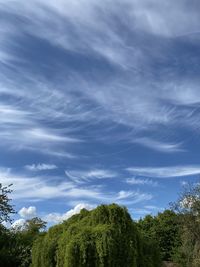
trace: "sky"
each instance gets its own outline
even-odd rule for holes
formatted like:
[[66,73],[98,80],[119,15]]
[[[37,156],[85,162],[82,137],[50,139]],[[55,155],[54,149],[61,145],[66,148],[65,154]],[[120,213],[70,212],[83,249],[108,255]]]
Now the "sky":
[[200,74],[200,2],[196,0],[159,1],[155,0],[48,0],[0,0],[0,182],[4,185],[13,184],[11,198],[17,213],[14,217],[15,224],[37,215],[51,224],[59,222],[78,212],[83,208],[91,209],[100,204],[117,203],[127,207],[134,220],[149,214],[154,214],[168,207],[170,202],[176,201],[184,185],[198,182],[200,173],[200,160],[199,156],[200,140]]

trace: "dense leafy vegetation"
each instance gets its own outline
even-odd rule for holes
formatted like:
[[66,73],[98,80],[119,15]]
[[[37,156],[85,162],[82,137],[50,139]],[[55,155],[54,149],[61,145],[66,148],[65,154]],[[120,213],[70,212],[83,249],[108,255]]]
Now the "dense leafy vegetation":
[[8,230],[7,228],[0,224],[0,266],[7,267],[29,267],[31,263],[31,252],[33,243],[37,238],[37,237],[41,235],[40,230],[45,227],[45,223],[40,219],[36,217],[30,220],[27,220],[23,227],[20,227],[13,229]]
[[126,209],[115,204],[111,205],[102,205],[92,211],[82,210],[80,214],[74,216],[65,222],[49,229],[45,236],[41,237],[34,243],[32,255],[33,256],[32,267],[57,267],[117,267],[153,267],[160,266],[160,262],[159,251],[154,242],[149,239],[142,238],[138,231],[136,224],[132,220]]
[[168,261],[173,259],[173,256],[175,252],[175,249],[181,244],[180,235],[180,224],[179,217],[174,211],[170,210],[166,210],[162,213],[158,213],[158,215],[156,216],[147,215],[144,219],[140,219],[138,223],[138,226],[143,235],[154,240],[158,245],[160,249],[162,258],[162,260]]

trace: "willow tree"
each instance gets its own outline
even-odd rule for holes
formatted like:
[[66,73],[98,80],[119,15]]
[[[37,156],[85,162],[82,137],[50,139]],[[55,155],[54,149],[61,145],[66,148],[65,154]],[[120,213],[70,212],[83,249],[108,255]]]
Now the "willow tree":
[[68,220],[59,225],[50,228],[46,235],[37,240],[34,244],[32,252],[32,266],[36,267],[119,267],[160,267],[160,263],[157,251],[155,246],[143,240],[138,232],[137,228],[126,209],[115,204],[109,205],[102,205],[91,211],[82,210],[79,215],[75,215]]

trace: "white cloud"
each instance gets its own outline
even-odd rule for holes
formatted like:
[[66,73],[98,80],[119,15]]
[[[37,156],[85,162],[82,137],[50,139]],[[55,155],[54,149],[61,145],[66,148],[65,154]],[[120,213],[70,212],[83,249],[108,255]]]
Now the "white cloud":
[[18,213],[21,217],[28,219],[35,217],[37,213],[36,208],[37,207],[31,206],[27,208],[25,207],[21,208]]
[[117,176],[117,173],[113,171],[109,170],[101,169],[93,169],[86,171],[82,170],[78,171],[65,171],[66,176],[76,183],[84,183],[90,181],[90,180],[101,179],[113,178]]
[[[73,153],[63,151],[64,143],[69,150],[83,139],[77,137],[82,126],[71,127],[67,123],[66,129],[53,130],[52,121],[60,123],[73,122],[80,126],[79,122],[85,122],[93,124],[104,121],[110,120],[114,123],[128,126],[133,140],[152,149],[163,152],[181,152],[181,142],[165,142],[168,126],[176,126],[181,124],[191,129],[191,126],[197,127],[199,119],[193,112],[194,108],[189,113],[193,115],[188,118],[188,108],[200,101],[200,96],[197,83],[190,79],[184,79],[180,85],[179,78],[175,76],[171,83],[167,76],[159,81],[152,78],[152,61],[158,62],[164,62],[166,58],[160,51],[160,41],[156,41],[155,35],[167,38],[198,31],[200,18],[196,8],[191,5],[188,12],[188,6],[185,1],[167,2],[162,4],[155,0],[148,1],[128,0],[118,0],[114,6],[111,0],[99,1],[65,1],[61,0],[53,1],[34,0],[28,3],[19,0],[14,2],[9,0],[0,7],[2,12],[9,12],[27,22],[18,27],[9,20],[5,20],[0,29],[1,35],[2,60],[8,64],[14,65],[8,56],[23,60],[16,55],[16,50],[11,48],[10,44],[15,43],[16,36],[23,38],[23,32],[44,39],[58,50],[62,47],[66,51],[94,57],[102,57],[112,64],[121,69],[121,74],[116,78],[105,79],[100,86],[97,80],[90,81],[78,73],[70,73],[66,79],[64,74],[59,77],[62,83],[58,84],[54,79],[48,80],[41,76],[25,71],[18,70],[19,76],[14,80],[6,74],[1,74],[0,94],[6,94],[16,99],[22,98],[23,102],[14,101],[8,104],[0,103],[0,108],[6,116],[0,117],[0,136],[3,141],[1,145],[17,150],[24,149],[57,156],[68,156],[73,158]],[[152,130],[160,136],[154,139],[138,138],[136,134],[144,130]],[[148,33],[148,37],[153,39],[155,43],[148,42],[148,47],[141,45],[138,35],[141,31]],[[115,140],[115,136],[108,133],[102,135],[102,128],[96,134],[96,139],[102,140],[102,136],[109,140]],[[121,24],[130,34],[130,38],[124,38],[116,22],[119,16]],[[92,100],[96,108],[87,107],[82,99]],[[177,110],[176,104],[182,104],[186,105],[186,110]],[[83,98],[78,98],[72,93],[81,93]],[[43,121],[47,122],[48,128],[43,125]],[[167,98],[169,105],[164,102]],[[180,23],[176,23],[178,17]],[[174,73],[173,69],[168,72]],[[70,28],[71,32],[65,30]],[[22,58],[26,62],[27,58]]]
[[120,201],[124,202],[125,205],[125,203],[130,204],[135,204],[143,201],[150,200],[152,199],[152,195],[150,194],[144,193],[137,191],[126,191],[123,190],[119,191],[117,196],[115,200],[115,201],[120,203]]
[[[99,203],[107,203],[116,202],[120,204],[125,204],[136,203],[147,200],[152,198],[151,194],[147,194],[142,192],[129,191],[125,191],[121,190],[119,193],[105,190],[100,187],[96,186],[83,187],[81,186],[77,187],[73,182],[60,182],[55,184],[56,178],[57,177],[53,177],[54,183],[51,178],[47,177],[46,178],[38,176],[34,176],[34,177],[22,175],[17,175],[13,174],[11,169],[0,168],[1,183],[9,185],[7,184],[13,183],[13,188],[12,198],[21,200],[26,199],[33,201],[38,200],[42,200],[58,198],[66,198],[71,200],[92,200]],[[90,175],[88,175],[90,178],[97,174],[103,176],[103,172],[89,172]],[[109,171],[105,176],[112,176]]]
[[150,179],[144,179],[132,177],[133,178],[127,178],[126,181],[128,184],[133,185],[145,185],[154,186],[158,186],[158,183]]
[[74,184],[70,182],[63,182],[56,184],[55,183],[58,177],[54,177],[54,183],[52,182],[52,178],[46,177],[46,179],[44,179],[44,177],[37,176],[39,177],[35,176],[34,177],[16,174],[13,174],[11,170],[7,169],[8,170],[0,169],[1,183],[5,185],[13,184],[12,189],[13,189],[12,196],[13,199],[27,199],[31,200],[38,199],[36,200],[55,198],[67,197],[67,192],[69,189],[74,187]]
[[[200,101],[199,84],[187,74],[180,77],[180,70],[185,68],[182,64],[182,59],[186,55],[172,54],[176,49],[176,42],[179,37],[187,43],[185,36],[192,33],[188,41],[192,44],[199,33],[199,9],[181,0],[162,3],[156,0],[118,0],[114,3],[110,0],[95,1],[89,0],[58,0],[8,1],[0,0],[0,11],[18,18],[19,26],[7,15],[3,17],[0,29],[0,62],[9,67],[0,72],[0,131],[1,145],[7,152],[26,150],[33,153],[39,153],[56,157],[76,158],[73,152],[77,146],[84,146],[79,150],[92,156],[87,148],[87,142],[103,142],[129,141],[131,148],[136,143],[160,152],[183,152],[182,134],[179,134],[180,126],[190,131],[199,130],[199,114],[197,105]],[[91,182],[97,179],[113,178],[117,176],[113,171],[98,169],[82,171],[67,171],[66,175],[72,180],[59,182],[61,177],[48,177],[16,175],[8,171],[2,180],[6,183],[14,183],[14,199],[33,199],[68,198],[73,201],[91,199],[99,202],[124,201],[135,202],[150,199],[152,195],[133,191],[107,192],[97,187],[83,187],[84,183]],[[44,74],[29,56],[33,55],[28,45],[24,45],[29,35],[32,39],[31,43],[37,45],[37,37],[57,52],[65,55],[71,52],[81,57],[93,59],[104,64],[103,69],[107,72],[106,64],[117,70],[110,75],[106,74],[106,79],[101,77],[101,70],[91,72],[91,79],[78,69],[73,70],[61,60],[52,65],[44,60],[41,67],[54,72],[50,79],[45,78]],[[200,174],[200,166],[168,166],[170,167],[128,168],[135,175],[161,178]],[[48,164],[42,163],[25,166],[30,170],[42,170],[53,167]],[[130,184],[155,184],[149,179],[134,179],[126,180]],[[190,65],[194,66],[192,56],[187,62],[189,72]],[[161,75],[157,75],[158,63],[161,68]],[[98,155],[99,151],[92,151],[92,155]],[[44,55],[48,56],[44,48]],[[105,123],[111,127],[104,127]],[[176,130],[176,137],[172,134]],[[173,136],[175,140],[168,139]]]
[[145,137],[143,138],[135,138],[133,141],[133,143],[136,143],[149,148],[157,151],[169,153],[185,151],[181,148],[181,144],[179,143],[175,144],[171,143],[163,142],[149,138]]
[[[27,72],[26,76],[33,88],[27,91],[27,83],[19,74],[19,79],[14,79],[2,75],[0,85],[0,95],[4,96],[6,93],[7,98],[2,97],[0,103],[0,111],[2,115],[0,118],[0,136],[3,141],[0,146],[4,146],[9,150],[29,150],[39,153],[53,155],[57,157],[63,157],[74,158],[74,154],[67,150],[72,146],[82,142],[81,138],[77,138],[71,133],[69,128],[62,130],[52,127],[52,121],[56,120],[60,122],[66,121],[71,119],[73,110],[76,107],[67,108],[67,103],[70,99],[70,95],[67,96],[68,100],[63,101],[66,97],[66,94],[52,89],[52,84],[47,81],[41,81]],[[10,103],[8,100],[10,98],[16,99],[21,98],[24,100],[19,103],[17,100]],[[65,149],[62,148],[65,143]],[[13,80],[11,84],[10,79]],[[76,105],[75,101],[72,102]],[[7,73],[6,76],[10,76]]]
[[35,176],[33,177],[21,175],[14,175],[11,170],[7,169],[0,169],[1,182],[4,186],[13,183],[12,190],[13,188],[12,199],[35,201],[45,200],[50,199],[56,199],[61,198],[68,199],[71,201],[86,201],[90,200],[94,203],[111,203],[116,202],[120,204],[124,204],[136,203],[151,199],[152,195],[148,193],[145,193],[137,191],[126,191],[122,190],[119,192],[113,192],[112,189],[106,190],[101,186],[93,185],[85,187],[80,185],[78,187],[76,183],[67,181],[57,182],[56,181],[59,177],[53,177],[53,181],[50,177],[43,178],[45,177]]
[[[173,85],[175,84],[169,83],[170,84],[164,86],[163,95],[164,99],[168,99],[173,102],[172,103],[180,105],[189,106],[191,107],[199,103],[200,101],[200,97],[199,86],[198,82],[195,82],[195,80],[192,84],[191,81],[186,79],[184,81],[184,78],[181,82],[175,81],[176,82],[176,86]],[[183,93],[183,89],[184,87],[184,91]],[[196,109],[197,108],[193,109],[196,110]]]
[[51,213],[46,215],[43,219],[48,222],[57,223],[59,223],[70,218],[72,216],[79,213],[83,209],[92,210],[95,206],[85,203],[78,203],[74,208],[70,210],[65,213],[62,214],[58,213]]
[[[0,7],[2,12],[9,12],[27,22],[18,27],[6,19],[0,28],[1,38],[0,46],[3,52],[2,61],[17,67],[6,55],[20,59],[10,44],[16,43],[16,36],[24,40],[23,32],[28,35],[42,38],[59,51],[60,47],[65,51],[78,52],[80,56],[87,56],[98,58],[103,58],[120,69],[120,75],[105,79],[100,84],[95,78],[91,81],[79,72],[69,72],[68,76],[62,74],[58,77],[59,83],[54,78],[47,80],[43,75],[35,74],[28,68],[22,71],[18,69],[18,77],[13,78],[11,74],[5,73],[0,74],[0,95],[7,95],[14,100],[8,103],[1,97],[0,110],[3,115],[0,119],[0,131],[1,145],[8,150],[28,150],[33,152],[46,154],[57,157],[67,157],[72,159],[76,157],[73,153],[73,147],[88,139],[88,134],[97,141],[102,140],[109,142],[117,139],[118,133],[99,126],[108,121],[114,127],[122,124],[128,128],[120,135],[121,140],[126,139],[131,143],[136,143],[160,152],[182,152],[182,135],[178,136],[177,140],[168,141],[169,131],[180,125],[190,130],[199,129],[199,114],[195,114],[195,109],[194,105],[199,103],[200,97],[198,83],[186,77],[180,81],[173,68],[166,71],[170,76],[173,72],[173,79],[169,80],[168,76],[155,79],[152,62],[164,62],[169,57],[160,52],[160,37],[174,37],[191,32],[196,33],[199,26],[199,15],[196,8],[190,6],[189,11],[185,2],[179,0],[174,4],[167,3],[161,4],[157,1],[151,0],[151,8],[149,9],[149,1],[125,1],[119,0],[114,6],[112,1],[106,0],[98,2],[90,1],[68,1],[58,0],[57,2],[51,1],[35,0],[25,4],[19,0],[14,2],[8,1]],[[118,29],[117,18],[120,17],[120,25],[129,31],[130,38],[125,38]],[[85,127],[85,123],[89,125],[97,125],[99,132],[91,126],[86,134],[81,131]],[[144,45],[146,31],[148,38],[153,38],[153,42],[147,42],[148,46]],[[55,122],[66,127],[54,129]],[[144,33],[144,40],[141,41],[137,34]],[[30,59],[24,56],[23,60],[27,65]],[[173,23],[177,18],[184,23]],[[149,138],[149,133],[155,133],[154,138]],[[85,104],[84,100],[92,103],[96,106]],[[174,10],[167,15],[166,10]],[[183,104],[184,109],[176,107]],[[176,63],[172,58],[171,66]],[[78,98],[75,93],[83,95]],[[23,52],[24,48],[17,43]],[[193,19],[185,20],[187,16]],[[66,31],[69,27],[72,31]],[[17,99],[23,99],[20,103]],[[84,13],[80,11],[84,9]]]
[[133,196],[133,192],[129,191],[123,191],[123,190],[119,192],[117,198],[119,199],[123,199],[128,197]]
[[73,138],[59,135],[55,133],[55,129],[53,134],[53,129],[51,133],[45,129],[41,129],[35,128],[36,129],[31,129],[26,131],[25,134],[26,135],[30,137],[33,141],[33,139],[40,140],[40,142],[45,141],[52,142],[50,141],[63,142],[80,142],[80,140]]
[[26,165],[25,168],[31,171],[35,171],[50,170],[57,169],[57,166],[53,164],[50,164],[40,163],[38,164]]
[[142,176],[160,178],[180,177],[185,176],[189,176],[196,175],[200,174],[200,167],[198,166],[189,165],[187,166],[178,166],[158,167],[133,167],[127,168],[128,171],[133,174]]
[[[199,30],[198,26],[199,20],[198,11],[195,9],[197,8],[195,4],[191,2],[189,6],[187,1],[178,0],[175,2],[167,1],[162,3],[155,0],[149,0],[140,1],[136,0],[138,1],[133,1],[132,7],[136,8],[131,10],[136,19],[136,26],[142,30],[158,35],[168,37],[174,37],[182,35],[186,35],[192,32],[198,32]],[[176,23],[177,19],[180,23]]]

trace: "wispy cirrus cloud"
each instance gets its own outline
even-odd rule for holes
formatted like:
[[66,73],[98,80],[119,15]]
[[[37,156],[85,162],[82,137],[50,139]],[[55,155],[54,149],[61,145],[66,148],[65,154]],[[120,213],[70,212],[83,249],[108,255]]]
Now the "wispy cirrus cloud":
[[32,176],[24,174],[16,174],[10,169],[6,169],[2,168],[0,169],[1,183],[4,185],[14,184],[13,185],[12,187],[13,191],[12,195],[13,199],[25,199],[36,200],[65,197],[66,195],[66,191],[74,187],[74,184],[69,182],[65,182],[57,183],[55,175],[53,180],[52,182],[52,177],[45,177],[48,178],[44,180],[44,178],[39,176]]
[[120,192],[119,190],[117,197],[116,196],[115,202],[121,204],[126,205],[130,205],[137,204],[142,202],[149,201],[153,199],[153,195],[149,193],[145,193],[138,190],[137,191],[129,190],[130,191],[121,190]]
[[119,192],[117,197],[119,200],[123,199],[127,199],[126,198],[134,195],[135,193],[131,191],[123,191],[123,190]]
[[143,146],[151,149],[156,151],[168,153],[179,152],[183,152],[184,150],[181,146],[181,144],[179,143],[171,143],[163,142],[156,140],[155,140],[151,138],[143,137],[145,138],[135,138],[133,141],[133,143],[139,144]]
[[99,179],[104,179],[113,178],[117,176],[118,174],[115,172],[110,170],[102,169],[91,169],[89,170],[75,170],[65,171],[65,173],[68,178],[76,183],[83,183],[88,182],[92,180]]
[[162,178],[183,177],[184,176],[191,176],[200,174],[200,167],[198,166],[189,165],[187,166],[178,166],[158,167],[133,167],[127,168],[128,171],[133,174],[138,175],[149,177]]
[[[139,188],[145,185],[155,185],[150,177],[163,178],[199,174],[199,165],[184,165],[187,157],[189,163],[193,161],[191,152],[198,147],[200,104],[199,81],[199,41],[199,3],[193,1],[189,4],[184,0],[162,3],[155,0],[145,1],[131,0],[104,0],[100,1],[84,0],[62,0],[54,1],[34,0],[26,3],[20,0],[11,1],[0,0],[0,15],[1,19],[0,34],[0,146],[7,165],[12,156],[19,170],[19,161],[22,160],[23,173],[15,174],[12,170],[1,172],[6,176],[1,180],[14,183],[14,198],[23,201],[28,200],[47,200],[59,198],[69,201],[79,203],[90,201],[95,204],[102,202],[109,203],[115,201],[122,204],[133,204],[153,198],[152,194],[129,189],[134,183]],[[54,162],[59,169],[49,172],[52,176],[39,177],[40,172],[31,173],[30,169],[44,169],[44,167],[35,164],[28,170],[24,168],[26,155],[33,163],[37,152],[38,162]],[[126,180],[127,174],[123,166],[133,166],[128,170],[135,178]],[[148,162],[158,167],[134,167],[135,163],[142,166]],[[108,169],[84,167],[87,166],[109,166]],[[167,167],[161,167],[157,162],[166,162]],[[120,175],[125,178],[122,183],[120,179],[113,180]],[[60,175],[60,170],[67,170],[66,175]],[[120,165],[124,171],[114,172]],[[182,156],[184,159],[182,165],[178,166]],[[175,158],[174,167],[169,166]],[[112,189],[108,187],[116,182]],[[103,183],[108,185],[103,188]],[[180,158],[176,158],[177,153]]]
[[[166,16],[161,5],[155,1],[151,1],[151,9],[149,10],[147,2],[129,1],[118,1],[118,5],[113,6],[112,1],[103,1],[97,4],[91,1],[70,3],[59,0],[56,4],[52,1],[47,3],[40,0],[36,0],[28,5],[24,5],[8,2],[1,6],[1,11],[22,18],[21,25],[25,31],[21,32],[8,20],[3,23],[7,25],[7,31],[3,32],[4,48],[9,47],[9,53],[17,56],[18,50],[12,48],[12,38],[20,37],[19,41],[27,38],[27,33],[35,37],[35,43],[38,37],[47,41],[47,45],[54,45],[56,52],[64,48],[63,56],[67,52],[77,53],[84,58],[89,54],[96,61],[97,57],[101,56],[115,66],[122,67],[121,73],[115,79],[109,78],[99,86],[95,76],[92,82],[78,71],[72,71],[67,78],[58,78],[66,84],[64,91],[53,83],[39,77],[34,77],[33,73],[27,73],[27,77],[31,80],[26,85],[34,84],[34,94],[29,89],[28,97],[34,112],[39,113],[45,120],[56,119],[61,122],[68,120],[75,122],[85,121],[94,123],[97,117],[104,121],[110,119],[115,123],[124,125],[133,128],[136,132],[146,130],[157,130],[161,124],[165,132],[167,126],[173,127],[177,124],[182,123],[187,127],[191,127],[191,121],[195,127],[197,123],[196,114],[186,120],[185,115],[191,107],[190,104],[197,101],[198,88],[192,80],[188,79],[178,84],[178,77],[174,77],[170,84],[168,78],[174,70],[173,65],[169,71],[164,63],[168,61],[168,53],[164,57],[159,48],[163,38],[175,37],[179,34],[185,32],[183,27],[174,27],[173,18],[179,17],[187,26],[187,32],[196,30],[199,19],[195,7],[191,4],[190,14],[196,19],[187,24],[184,16],[188,16],[186,4],[180,1],[174,4],[177,8],[173,9],[174,13],[170,16]],[[138,137],[138,143],[161,152],[181,152],[180,142],[175,142],[171,140],[149,140],[145,137],[142,141]],[[94,104],[99,106],[102,112],[92,115],[91,109],[72,95],[72,87],[74,92],[83,93],[83,98],[91,100]],[[167,74],[159,80],[154,78],[155,70],[151,65],[163,61],[163,67]],[[120,19],[121,26],[130,33],[130,38],[124,38],[117,26],[119,26],[114,18],[119,17],[122,11],[127,15]],[[138,45],[141,41],[140,31],[147,33],[142,38],[154,38],[154,45],[148,41],[148,48],[144,45]],[[6,88],[6,92],[13,95],[17,92],[25,97],[28,89],[16,90],[19,80],[14,89]],[[185,106],[184,110],[177,110],[177,104],[181,101]],[[173,5],[165,4],[165,9],[170,10]],[[170,48],[177,43],[167,43]],[[80,15],[83,5],[85,12]],[[158,35],[161,39],[155,39],[154,35]],[[131,72],[123,72],[128,68]],[[135,25],[130,31],[130,25]],[[171,103],[165,103],[166,98]],[[178,60],[182,61],[182,54]],[[23,60],[30,60],[24,56]],[[188,93],[182,95],[183,91]]]
[[[177,62],[174,62],[174,56],[168,52],[176,48],[176,36],[191,31],[196,31],[199,19],[196,10],[191,3],[190,15],[195,19],[186,23],[184,16],[188,16],[186,4],[180,1],[174,4],[179,9],[173,8],[174,13],[169,18],[163,11],[163,6],[152,0],[150,11],[146,1],[118,1],[118,5],[113,5],[111,1],[103,1],[96,3],[89,1],[72,2],[59,0],[56,4],[52,1],[33,0],[28,6],[20,1],[12,2],[1,2],[0,12],[8,15],[3,17],[2,38],[1,45],[3,53],[23,61],[25,68],[20,65],[17,67],[18,77],[14,79],[12,71],[4,70],[1,75],[0,94],[10,97],[10,102],[2,100],[2,112],[7,115],[2,117],[1,136],[9,147],[15,150],[28,150],[56,156],[62,155],[71,158],[75,158],[73,151],[77,146],[78,141],[88,140],[88,135],[95,141],[116,141],[117,132],[113,130],[106,131],[107,127],[99,127],[105,123],[112,122],[112,129],[125,127],[120,138],[143,146],[163,153],[184,152],[182,139],[177,132],[176,140],[169,138],[168,131],[180,125],[188,129],[197,129],[199,114],[195,112],[196,108],[191,105],[199,102],[198,82],[190,78],[190,74],[184,75],[185,79],[180,82],[178,69],[184,59],[182,54],[176,54]],[[38,58],[37,65],[42,71],[35,70],[35,64],[33,60],[32,49],[25,45],[30,42],[39,46],[50,49],[52,57],[52,63],[45,55],[42,63]],[[91,59],[91,67],[98,65],[101,70],[93,72],[92,79],[77,65],[75,69],[72,63],[76,61],[75,54],[82,61]],[[178,17],[185,23],[187,30],[178,26],[174,27],[174,18]],[[159,80],[155,78],[157,66],[161,62],[162,66]],[[20,27],[16,27],[12,22],[10,15],[20,21]],[[7,63],[16,69],[15,59],[7,59]],[[102,70],[102,66],[108,70],[112,69],[112,75],[106,75]],[[130,37],[123,37],[121,28],[128,32]],[[165,9],[171,10],[172,4],[165,4]],[[155,138],[148,138],[149,131],[154,133]],[[48,72],[52,73],[51,79],[46,78]],[[63,150],[64,143],[68,144],[68,149]],[[122,11],[127,15],[123,17],[119,16]],[[80,13],[84,6],[85,14]],[[169,42],[165,42],[166,38],[170,38]],[[129,133],[134,141],[130,141]],[[69,56],[74,60],[67,60]],[[67,75],[63,68],[67,68]],[[167,52],[162,52],[161,47]],[[180,109],[180,104],[185,107]]]
[[144,179],[132,177],[133,178],[128,178],[126,179],[126,183],[130,184],[131,185],[143,185],[154,186],[154,187],[158,186],[158,183],[154,181],[151,179],[146,179],[146,178]]
[[59,168],[54,164],[50,164],[40,163],[38,164],[27,165],[24,167],[28,170],[33,171],[38,171],[49,170],[53,170]]
[[89,200],[95,203],[110,203],[115,202],[121,204],[125,204],[136,203],[152,199],[153,196],[151,194],[138,191],[128,190],[130,191],[123,190],[119,191],[115,191],[108,189],[103,188],[94,184],[89,186],[82,186],[71,181],[63,181],[58,182],[58,177],[52,176],[54,177],[48,176],[44,179],[44,177],[36,176],[32,177],[27,175],[14,174],[11,169],[0,169],[1,183],[5,185],[13,184],[12,190],[13,188],[12,198],[20,200],[39,201],[51,199],[65,199],[83,201]]

